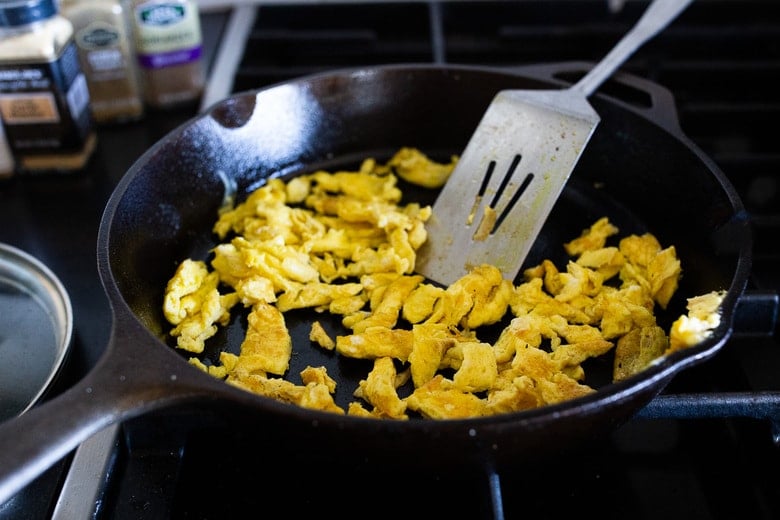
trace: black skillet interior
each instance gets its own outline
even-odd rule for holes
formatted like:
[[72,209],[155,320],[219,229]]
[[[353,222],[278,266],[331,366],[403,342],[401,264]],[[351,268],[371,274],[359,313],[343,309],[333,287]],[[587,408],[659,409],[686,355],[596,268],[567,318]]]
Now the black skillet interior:
[[[216,104],[207,117],[197,118],[158,143],[129,171],[110,231],[109,255],[112,273],[125,301],[140,320],[165,344],[172,345],[161,309],[163,289],[179,262],[186,257],[206,259],[215,240],[210,231],[227,186],[236,188],[238,201],[270,176],[288,176],[320,169],[355,168],[366,156],[384,160],[402,146],[415,146],[435,159],[444,160],[461,151],[491,98],[499,89],[550,87],[543,82],[494,69],[413,67],[393,67],[325,74],[254,93],[245,93]],[[605,215],[625,234],[653,232],[664,246],[676,246],[684,272],[678,295],[660,319],[665,327],[684,309],[686,297],[731,287],[747,237],[728,233],[739,206],[731,189],[708,162],[679,137],[615,102],[597,96],[590,100],[603,119],[525,264],[532,265],[547,257],[564,267],[566,258],[561,245]],[[340,384],[336,401],[343,406],[352,399],[351,393],[371,366],[365,362],[344,359],[311,346],[307,336],[314,312],[299,312],[286,315],[295,349],[289,379],[298,383],[297,373],[307,365],[325,365]],[[215,359],[221,349],[237,352],[245,329],[241,314],[209,342],[205,357]],[[612,360],[605,358],[586,367],[588,383],[599,386],[608,382]],[[404,186],[407,200],[433,202],[436,192]],[[337,317],[315,315],[332,334],[346,332]]]

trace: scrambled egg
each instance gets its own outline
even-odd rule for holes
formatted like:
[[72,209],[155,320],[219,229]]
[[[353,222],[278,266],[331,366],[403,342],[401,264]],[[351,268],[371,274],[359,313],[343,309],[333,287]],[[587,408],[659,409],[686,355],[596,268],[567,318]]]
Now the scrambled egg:
[[[674,246],[663,247],[651,233],[617,238],[619,230],[603,217],[563,246],[571,258],[564,267],[547,260],[525,271],[520,285],[505,279],[495,266],[480,265],[447,288],[434,285],[415,273],[416,252],[427,238],[425,225],[432,208],[413,203],[402,204],[397,178],[430,187],[442,186],[455,164],[436,164],[415,148],[403,148],[384,165],[367,158],[357,171],[316,172],[289,180],[271,179],[239,205],[222,209],[212,231],[223,241],[214,248],[210,263],[186,258],[166,286],[163,309],[179,348],[194,354],[191,364],[242,389],[303,407],[374,418],[408,420],[412,415],[435,419],[475,417],[529,409],[575,398],[596,391],[585,383],[585,361],[610,353],[614,356],[613,381],[630,377],[669,353],[701,342],[718,324],[723,291],[689,299],[688,314],[675,321],[668,335],[656,322],[654,308],[665,309],[677,289],[682,270]],[[337,383],[323,367],[308,367],[300,373],[300,384],[289,381],[289,364],[294,347],[283,313],[304,307],[336,315],[349,333],[332,338],[316,320],[309,335],[312,348],[321,348],[351,358],[372,360],[372,368],[352,391],[354,399],[344,410],[333,401]],[[238,355],[222,352],[218,364],[206,364],[198,358],[209,338],[228,321],[235,306],[248,309],[247,332]],[[512,319],[492,344],[480,338],[482,328],[507,318]],[[411,381],[412,390],[403,398],[397,390]]]

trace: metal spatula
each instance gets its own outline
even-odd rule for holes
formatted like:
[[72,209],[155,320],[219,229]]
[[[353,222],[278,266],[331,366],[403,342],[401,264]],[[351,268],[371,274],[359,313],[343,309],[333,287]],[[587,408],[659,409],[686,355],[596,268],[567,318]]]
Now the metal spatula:
[[505,90],[498,93],[492,101],[433,206],[433,214],[428,223],[428,241],[419,252],[416,270],[431,280],[448,285],[467,273],[471,267],[485,263],[497,266],[507,279],[513,280],[520,270],[524,260],[600,120],[587,99],[638,47],[659,32],[690,4],[691,0],[654,0],[636,24],[600,63],[572,87],[561,90]]

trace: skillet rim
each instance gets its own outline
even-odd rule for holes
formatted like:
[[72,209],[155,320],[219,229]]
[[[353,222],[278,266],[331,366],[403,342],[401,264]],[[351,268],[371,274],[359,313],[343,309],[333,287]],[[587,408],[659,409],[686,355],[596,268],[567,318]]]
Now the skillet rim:
[[[551,418],[581,414],[625,402],[644,392],[658,393],[672,377],[682,370],[707,359],[716,354],[731,336],[736,305],[747,284],[752,262],[752,235],[749,228],[741,241],[735,270],[721,307],[721,323],[706,340],[692,347],[676,352],[625,380],[608,384],[585,396],[555,404],[527,410],[496,415],[461,419],[393,421],[337,414],[303,408],[232,387],[220,381],[231,399],[248,404],[253,408],[283,414],[323,426],[342,423],[371,424],[382,430],[400,428],[401,432],[420,429],[427,431],[462,427],[467,431],[477,427],[499,427],[510,423],[515,427],[546,423]],[[417,64],[413,63],[344,68],[311,74],[252,90],[235,93],[213,104],[201,113],[191,118],[152,145],[128,170],[113,190],[101,218],[98,234],[98,260],[100,277],[114,313],[123,313],[137,322],[151,339],[164,349],[171,349],[145,326],[127,303],[118,287],[111,265],[111,229],[122,198],[144,164],[165,147],[166,143],[180,135],[197,122],[211,117],[215,111],[242,97],[256,95],[283,85],[308,83],[335,77],[350,78],[401,72],[452,74],[464,72],[526,78],[550,84],[552,80],[523,75],[537,66],[504,68],[468,65]],[[705,164],[727,196],[733,213],[730,220],[739,223],[747,215],[735,188],[715,163],[680,130],[649,118],[645,112],[616,98],[595,94],[599,97],[635,113],[648,122],[669,133]],[[662,86],[644,79],[620,73],[642,83],[665,91]],[[204,382],[214,377],[193,368]],[[181,358],[182,366],[189,364]],[[634,413],[642,407],[635,406]]]

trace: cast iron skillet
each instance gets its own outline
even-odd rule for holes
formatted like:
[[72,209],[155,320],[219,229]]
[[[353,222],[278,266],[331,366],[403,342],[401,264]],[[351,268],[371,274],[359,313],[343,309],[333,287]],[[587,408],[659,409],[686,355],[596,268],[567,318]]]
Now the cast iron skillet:
[[[723,174],[679,130],[670,93],[654,84],[624,75],[619,86],[635,99],[630,103],[597,95],[591,100],[603,119],[527,262],[531,265],[543,258],[561,259],[561,245],[606,213],[624,234],[652,231],[664,245],[674,244],[685,269],[678,295],[661,323],[684,311],[685,298],[715,290],[726,290],[721,324],[708,341],[671,357],[623,383],[603,385],[596,393],[581,399],[531,411],[478,419],[443,421],[379,421],[306,410],[240,391],[191,367],[170,347],[161,307],[163,288],[180,260],[188,256],[205,257],[214,242],[210,230],[223,197],[234,190],[238,199],[270,176],[354,166],[369,155],[383,160],[402,146],[416,146],[438,160],[460,152],[493,95],[500,89],[563,86],[553,72],[579,72],[581,64],[563,64],[514,71],[454,66],[386,66],[327,73],[228,98],[166,136],[139,159],[120,182],[106,207],[99,233],[97,266],[115,315],[110,342],[98,365],[75,387],[0,426],[0,503],[104,426],[155,410],[176,405],[213,410],[235,421],[236,428],[260,428],[280,444],[327,457],[437,467],[493,464],[496,469],[614,429],[654,397],[678,371],[713,356],[730,336],[735,307],[744,288],[750,267],[751,234],[742,204]],[[365,373],[362,366],[296,348],[301,363],[325,363],[347,393]],[[242,329],[238,319],[212,342],[226,342],[235,351]],[[309,317],[304,312],[287,320],[297,345],[305,332]],[[434,193],[412,191],[410,198],[433,201]],[[593,374],[606,372],[596,364]]]

